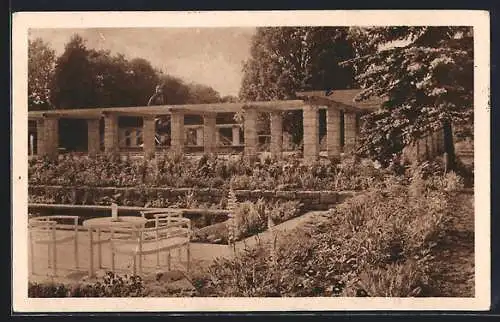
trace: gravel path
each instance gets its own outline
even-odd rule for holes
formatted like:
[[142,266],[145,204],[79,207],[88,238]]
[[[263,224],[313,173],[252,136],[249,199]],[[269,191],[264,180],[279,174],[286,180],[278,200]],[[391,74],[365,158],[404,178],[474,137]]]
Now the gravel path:
[[474,203],[473,194],[466,193],[462,193],[452,198],[450,204],[450,208],[448,214],[450,218],[449,228],[441,242],[436,250],[436,256],[433,262],[440,274],[435,277],[437,281],[436,290],[439,293],[435,296],[448,297],[474,297],[474,259]]

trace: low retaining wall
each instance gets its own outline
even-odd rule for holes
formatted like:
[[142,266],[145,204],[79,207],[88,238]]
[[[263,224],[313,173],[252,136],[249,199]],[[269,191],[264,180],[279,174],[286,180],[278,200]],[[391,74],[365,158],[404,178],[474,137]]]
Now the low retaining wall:
[[[173,208],[153,208],[122,206],[118,206],[118,212],[120,216],[138,216],[140,211],[149,210],[162,210],[174,212],[180,212],[183,216],[192,220],[193,226],[197,228],[204,227],[226,221],[229,214],[229,210],[221,209],[213,209],[195,208],[191,209]],[[101,217],[108,217],[111,213],[111,206],[93,205],[79,205],[57,204],[28,203],[28,212],[33,215],[74,215],[79,217],[82,222],[87,219]]]
[[[112,199],[120,205],[140,207],[163,208],[175,203],[182,199],[191,198],[201,203],[220,204],[223,198],[228,192],[221,189],[205,188],[160,188],[126,187],[117,188],[111,187],[76,187],[54,186],[39,186],[29,185],[28,192],[30,203],[46,203],[80,205],[87,205],[106,204],[105,198]],[[325,210],[352,196],[356,192],[348,191],[339,192],[335,191],[292,191],[270,190],[235,190],[235,194],[238,201],[255,201],[261,198],[271,201],[282,200],[280,201],[296,200],[301,202],[306,210]],[[161,205],[157,206],[160,200]]]

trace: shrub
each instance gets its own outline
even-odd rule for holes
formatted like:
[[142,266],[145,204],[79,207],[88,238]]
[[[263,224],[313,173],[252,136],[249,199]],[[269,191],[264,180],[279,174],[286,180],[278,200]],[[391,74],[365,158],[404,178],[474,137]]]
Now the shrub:
[[249,202],[249,201],[237,204],[233,216],[235,223],[235,238],[240,239],[259,232],[264,230],[266,228],[267,218],[265,213],[263,201],[260,200],[256,203]]
[[[199,293],[221,296],[341,296],[423,296],[428,294],[432,283],[429,265],[433,250],[439,241],[447,223],[445,214],[448,206],[446,192],[435,189],[426,189],[420,194],[412,195],[410,188],[404,185],[405,179],[388,178],[380,185],[350,199],[332,210],[327,220],[319,220],[287,234],[279,235],[274,244],[260,244],[239,254],[235,258],[216,261],[206,272],[207,277]],[[426,180],[422,186],[432,186]]]
[[144,296],[145,288],[142,280],[140,276],[135,275],[127,276],[129,275],[121,276],[111,272],[107,272],[103,278],[95,283],[68,285],[57,283],[39,283],[29,282],[28,289],[28,297],[41,298],[68,297],[139,297]]
[[448,191],[456,191],[460,190],[464,188],[464,181],[462,177],[461,177],[456,173],[452,171],[446,174],[444,178],[444,182],[445,190]]
[[416,261],[409,261],[402,263],[390,264],[383,267],[370,267],[360,273],[357,281],[346,287],[342,295],[349,297],[359,296],[360,293],[365,292],[364,296],[375,297],[412,297],[423,296],[428,284],[428,279],[425,273]]

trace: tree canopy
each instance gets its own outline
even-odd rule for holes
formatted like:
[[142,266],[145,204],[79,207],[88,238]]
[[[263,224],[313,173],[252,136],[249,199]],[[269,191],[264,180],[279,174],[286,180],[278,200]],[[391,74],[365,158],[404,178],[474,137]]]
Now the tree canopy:
[[[266,27],[258,29],[252,40],[249,59],[244,63],[242,84],[239,95],[241,100],[257,100],[294,99],[297,91],[317,89],[341,89],[352,88],[354,84],[354,75],[352,66],[339,66],[340,62],[355,57],[351,42],[348,38],[348,28],[344,27]],[[302,138],[302,118],[299,112],[291,112],[286,115],[285,129],[292,133],[296,142]]]
[[120,53],[113,54],[109,51],[87,48],[86,41],[76,33],[65,46],[64,51],[60,56],[56,58],[55,51],[40,39],[29,42],[29,73],[28,77],[29,87],[28,99],[30,109],[43,109],[56,108],[61,109],[90,108],[120,106],[142,106],[147,105],[149,99],[154,92],[155,86],[161,84],[167,104],[207,103],[223,101],[219,93],[209,86],[193,83],[187,84],[181,79],[155,69],[150,62],[142,58],[128,59]]
[[50,106],[50,84],[53,74],[55,62],[55,51],[46,43],[38,37],[37,39],[28,41],[28,110],[47,110]]
[[472,29],[465,27],[373,27],[375,28],[351,29],[350,36],[356,49],[356,57],[346,63],[356,69],[356,79],[363,89],[359,96],[360,101],[372,95],[387,98],[381,109],[365,117],[361,133],[360,152],[386,162],[393,153],[398,153],[408,144],[412,143],[430,131],[445,128],[445,149],[453,159],[453,148],[451,124],[457,125],[460,129],[471,129],[473,116],[473,46]]

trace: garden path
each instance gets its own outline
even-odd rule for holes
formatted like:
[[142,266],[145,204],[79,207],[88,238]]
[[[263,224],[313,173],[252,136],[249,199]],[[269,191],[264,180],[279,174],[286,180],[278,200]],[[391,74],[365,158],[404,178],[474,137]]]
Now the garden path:
[[243,250],[247,247],[252,247],[260,243],[271,243],[275,237],[277,235],[288,232],[301,226],[306,225],[311,222],[315,222],[324,219],[328,215],[328,211],[311,211],[302,215],[279,224],[272,227],[272,228],[265,231],[254,236],[249,237],[243,240],[236,242],[236,252],[239,252]]

